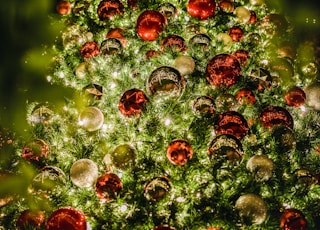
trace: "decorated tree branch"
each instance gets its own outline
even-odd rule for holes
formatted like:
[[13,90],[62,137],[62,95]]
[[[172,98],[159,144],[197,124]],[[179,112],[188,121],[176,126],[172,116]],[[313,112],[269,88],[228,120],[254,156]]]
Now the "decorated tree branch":
[[320,84],[318,74],[318,60],[314,54],[315,44],[311,41],[297,44],[292,38],[295,31],[289,19],[261,0],[208,0],[170,1],[71,0],[57,2],[55,15],[51,15],[52,25],[64,23],[64,28],[53,46],[48,48],[55,53],[46,78],[51,84],[74,90],[74,96],[65,98],[64,107],[40,101],[27,104],[27,118],[29,126],[29,138],[10,143],[11,137],[2,139],[2,146],[11,145],[10,157],[1,162],[0,226],[6,229],[76,229],[151,229],[155,230],[192,229],[214,230],[239,229],[318,229],[320,220]]

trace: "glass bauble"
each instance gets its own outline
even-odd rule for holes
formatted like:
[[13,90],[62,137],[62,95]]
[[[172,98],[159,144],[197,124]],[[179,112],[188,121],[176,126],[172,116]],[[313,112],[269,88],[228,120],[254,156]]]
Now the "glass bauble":
[[47,143],[44,140],[40,139],[35,139],[31,141],[24,146],[22,152],[22,157],[26,160],[30,162],[38,164],[42,164],[43,162],[47,157],[49,153],[49,147]]
[[320,111],[320,82],[314,82],[310,84],[305,88],[306,100],[306,104],[308,107],[317,111]]
[[165,25],[166,23],[166,19],[163,14],[158,11],[154,10],[147,10],[140,14],[140,15],[137,20],[136,27],[138,36],[142,39],[146,41],[153,41],[157,39],[160,33],[162,33]]
[[87,224],[85,215],[81,212],[71,207],[62,207],[53,212],[49,217],[46,224],[45,229],[46,230],[69,230],[73,229],[76,230],[87,230]]
[[210,17],[214,16],[216,8],[216,4],[214,0],[189,0],[187,4],[187,12],[193,17],[197,18],[201,20],[204,20]]
[[242,159],[244,153],[243,152],[242,145],[240,141],[234,136],[229,134],[224,134],[216,136],[211,142],[210,142],[208,151],[208,155],[213,158],[220,158],[225,159],[231,162],[240,162]]
[[18,230],[32,229],[37,230],[43,229],[43,226],[45,222],[45,215],[44,211],[27,209],[21,213],[17,220],[17,226]]
[[128,169],[133,166],[135,162],[136,156],[134,148],[127,144],[121,144],[116,147],[111,154],[111,160],[113,165],[118,168],[124,170]]
[[102,0],[99,4],[98,6],[97,13],[99,17],[100,20],[103,21],[111,18],[118,14],[122,14],[124,6],[120,0]]
[[80,49],[80,55],[85,59],[89,59],[89,58],[97,56],[100,52],[100,48],[98,44],[97,43],[93,41],[90,41],[83,44]]
[[219,54],[210,59],[207,65],[206,72],[206,77],[209,83],[214,86],[230,86],[235,84],[240,76],[241,72],[241,69],[240,64],[235,56],[227,54]]
[[96,107],[88,107],[84,109],[83,109],[79,115],[79,125],[89,132],[91,132],[99,130],[102,126],[104,122],[104,116],[100,109]]
[[95,188],[96,193],[99,198],[103,201],[110,201],[115,199],[122,189],[123,185],[121,179],[117,176],[119,175],[109,172],[108,172],[98,177]]
[[290,113],[285,108],[278,106],[268,106],[264,108],[263,109],[260,115],[260,119],[264,127],[271,128],[274,126],[279,125],[283,125],[288,127],[292,129],[293,127],[294,122],[292,117]]
[[148,100],[144,92],[138,89],[134,88],[133,89],[127,90],[122,96],[119,102],[118,108],[122,115],[128,117],[136,115],[140,115],[145,108]]
[[254,174],[255,179],[258,181],[266,181],[270,179],[273,173],[274,167],[273,163],[271,159],[265,155],[253,155],[248,161],[246,166],[249,171]]
[[296,107],[304,105],[306,99],[306,95],[304,91],[299,87],[295,86],[296,87],[291,88],[286,92],[284,97],[285,97],[286,104],[290,106]]
[[239,139],[241,139],[248,133],[249,129],[248,124],[245,118],[239,113],[235,111],[228,111],[218,115],[218,116],[215,122],[214,127],[216,134],[229,134],[233,135]]
[[240,196],[237,200],[235,204],[235,208],[238,212],[242,220],[245,224],[253,224],[257,225],[262,224],[265,220],[267,216],[267,206],[265,202],[260,196],[253,194],[246,194],[241,196]]
[[175,165],[184,165],[191,159],[193,155],[193,151],[192,147],[187,141],[180,139],[176,139],[169,144],[166,153],[167,157],[171,163],[172,163]]
[[171,187],[170,183],[168,178],[163,176],[164,177],[158,177],[154,178],[145,184],[144,189],[144,193],[145,197],[149,200],[158,201],[164,198],[170,189]]
[[183,86],[183,79],[180,73],[177,69],[167,66],[163,66],[154,70],[151,74],[148,80],[147,84],[150,91],[153,94],[160,92],[178,92],[178,93],[182,90]]
[[181,75],[182,76],[189,75],[193,73],[195,68],[195,62],[193,58],[189,56],[179,56],[174,60],[174,64],[173,67],[179,71]]
[[293,208],[288,208],[283,211],[281,216],[280,219],[280,225],[281,229],[286,230],[306,230],[307,228],[307,221],[304,215],[300,210]]
[[73,183],[77,186],[81,188],[84,188],[92,186],[96,181],[98,177],[98,168],[96,164],[96,163],[89,159],[80,159],[73,163],[73,164],[70,169],[70,178]]

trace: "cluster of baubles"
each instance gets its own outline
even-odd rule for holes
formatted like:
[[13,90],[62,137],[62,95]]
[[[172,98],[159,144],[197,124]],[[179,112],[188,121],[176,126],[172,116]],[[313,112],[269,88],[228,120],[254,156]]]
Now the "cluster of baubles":
[[[215,116],[214,127],[215,136],[208,145],[208,157],[212,159],[223,160],[237,164],[242,161],[244,153],[241,141],[245,138],[250,131],[251,121],[247,121],[243,115],[236,111],[237,104],[255,105],[257,99],[253,89],[243,88],[236,92],[235,96],[227,93],[220,95],[215,99],[208,95],[199,96],[194,101],[191,108],[197,115],[210,116]],[[169,49],[181,53],[174,61],[174,66],[161,66],[152,71],[147,81],[147,93],[140,89],[134,88],[125,91],[119,100],[118,105],[119,111],[124,118],[137,118],[144,112],[149,101],[147,95],[152,96],[159,93],[180,93],[186,85],[184,77],[193,73],[196,66],[194,59],[184,53],[188,48],[184,39],[177,35],[169,35],[160,40],[160,51],[150,50],[144,55],[148,58],[152,58]],[[124,186],[121,178],[111,170],[100,175],[96,163],[89,159],[79,159],[73,163],[69,173],[70,179],[75,186],[82,188],[94,187],[95,192],[102,202],[107,202],[115,199]],[[241,78],[242,70],[250,58],[249,52],[241,49],[231,54],[218,54],[209,59],[205,71],[205,78],[212,87],[228,88],[236,84]],[[39,166],[39,174],[35,176],[29,190],[40,191],[49,190],[66,182],[66,176],[62,170],[56,167],[44,165],[49,153],[49,147],[43,139],[35,139],[25,145],[22,152],[22,158]],[[84,214],[70,207],[62,207],[52,213],[46,222],[44,213],[31,210],[27,210],[21,214],[17,223],[18,227],[29,225],[39,229],[45,223],[45,229],[85,229],[89,228]],[[285,152],[291,150],[294,143],[293,128],[295,124],[290,113],[285,107],[269,105],[262,108],[258,121],[262,127],[271,132],[276,138],[278,147]],[[189,0],[185,8],[189,15],[200,20],[205,20],[214,16],[218,9],[227,13],[234,12],[240,23],[252,24],[257,21],[256,13],[243,6],[234,7],[233,1],[221,0],[218,4],[213,0]],[[156,41],[165,30],[168,22],[167,18],[177,14],[177,9],[171,4],[167,3],[162,5],[156,10],[145,10],[139,16],[136,22],[136,31],[139,38],[147,42]],[[94,41],[87,41],[81,45],[79,52],[84,61],[89,60],[99,55],[112,55],[118,52],[126,46],[125,30],[121,28],[114,28],[107,33],[105,39],[100,45]],[[265,202],[260,196],[249,193],[239,197],[235,204],[235,208],[238,212],[241,219],[252,224],[262,224],[267,217],[267,206]],[[304,89],[297,86],[289,87],[284,96],[286,105],[292,107],[298,107],[306,105],[312,109],[320,110],[320,83],[315,82]],[[166,151],[167,160],[174,165],[184,166],[193,158],[194,151],[190,143],[186,140],[177,138],[168,144]],[[120,144],[113,151],[105,156],[104,163],[109,167],[125,170],[136,161],[135,149],[127,144]],[[266,155],[259,154],[251,157],[247,162],[246,168],[254,175],[256,181],[260,182],[269,180],[273,176],[274,166],[272,160]],[[103,112],[97,107],[89,106],[79,111],[78,123],[80,127],[89,132],[95,132],[101,129],[105,121]],[[166,176],[161,175],[150,180],[144,186],[144,194],[147,200],[156,202],[164,198],[173,186]],[[280,220],[280,228],[285,229],[306,229],[306,219],[300,211],[292,208],[284,210]],[[100,21],[108,20],[117,15],[123,14],[125,8],[120,0],[102,0],[97,8],[97,15]],[[226,33],[220,34],[218,38],[226,45],[243,40],[244,32],[240,26],[231,27]],[[41,106],[34,109],[30,119],[33,123],[40,123],[47,124],[53,112],[45,106]],[[266,90],[272,83],[268,70],[261,68],[252,73],[258,80],[257,90]],[[95,84],[91,84],[84,88],[84,92],[99,100],[103,97],[102,86]],[[209,45],[211,40],[207,35],[198,33],[190,39],[190,44],[196,44],[205,47]],[[60,1],[57,5],[57,12],[62,15],[71,14],[73,5],[66,1]],[[282,19],[276,15],[271,15],[263,20],[274,22],[277,28],[283,26]],[[287,75],[290,70],[282,68],[287,64],[276,64],[271,65],[274,71],[284,71],[283,75]],[[76,76],[82,79],[86,66],[84,62],[79,65],[76,71]],[[159,225],[153,230],[175,230],[168,225]],[[134,9],[138,2],[128,0],[128,6]],[[263,5],[261,0],[251,0],[252,5]],[[220,230],[217,226],[206,230]],[[216,115],[216,108],[223,112]]]

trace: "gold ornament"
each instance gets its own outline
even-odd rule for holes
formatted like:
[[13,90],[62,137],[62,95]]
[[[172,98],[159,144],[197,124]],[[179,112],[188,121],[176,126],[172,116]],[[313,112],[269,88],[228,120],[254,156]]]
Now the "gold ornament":
[[80,113],[79,118],[79,125],[88,131],[91,132],[99,130],[102,126],[104,121],[104,116],[100,109],[99,109],[95,107],[87,107]]
[[227,33],[219,33],[216,37],[217,41],[222,43],[224,46],[223,50],[225,51],[229,51],[232,45],[233,45],[233,41],[229,34]]
[[124,144],[117,146],[111,155],[111,160],[113,164],[116,167],[122,169],[127,169],[134,164],[134,162],[136,157],[134,149],[129,145],[127,144]]
[[84,188],[92,186],[96,181],[98,177],[98,168],[97,166],[92,160],[88,159],[80,159],[73,164],[70,170],[70,178],[73,183],[74,184],[80,188]]
[[241,196],[237,199],[237,200],[235,204],[235,209],[238,211],[241,218],[245,225],[246,224],[253,224],[257,225],[262,224],[265,220],[267,216],[267,208],[266,204],[262,198],[257,195],[253,194],[246,194]]
[[188,75],[193,73],[195,68],[195,63],[192,57],[188,56],[179,56],[175,59],[174,64],[174,66],[173,67],[179,71],[182,76]]
[[320,111],[320,82],[315,82],[310,84],[305,88],[306,100],[306,105],[311,108],[317,111]]
[[252,156],[248,161],[246,166],[249,171],[255,175],[255,179],[258,181],[265,181],[270,179],[272,175],[274,167],[272,160],[267,157],[268,156],[262,155],[254,155],[256,156]]
[[247,8],[243,6],[241,6],[237,7],[234,11],[234,15],[235,14],[239,22],[244,23],[248,23],[251,17],[251,13],[250,12]]
[[250,4],[256,6],[260,6],[264,4],[265,3],[264,0],[250,0]]

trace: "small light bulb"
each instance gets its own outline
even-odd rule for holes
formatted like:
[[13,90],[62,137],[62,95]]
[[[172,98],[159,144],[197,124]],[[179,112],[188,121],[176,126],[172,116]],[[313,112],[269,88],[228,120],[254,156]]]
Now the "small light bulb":
[[166,119],[164,124],[166,125],[164,126],[169,126],[171,124],[171,120],[172,119],[168,118]]

